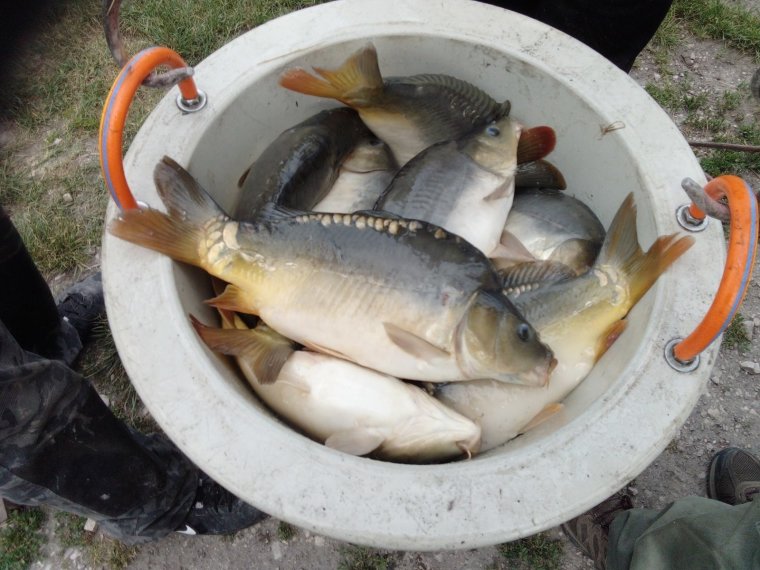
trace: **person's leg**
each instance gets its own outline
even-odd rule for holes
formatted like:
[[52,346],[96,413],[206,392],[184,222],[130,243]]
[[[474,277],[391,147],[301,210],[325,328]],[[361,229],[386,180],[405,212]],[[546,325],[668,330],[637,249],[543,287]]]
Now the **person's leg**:
[[192,534],[221,534],[233,532],[254,524],[267,516],[225,490],[200,471],[162,435],[145,436],[129,428],[114,416],[90,384],[61,361],[45,359],[22,350],[0,321],[0,495],[15,503],[26,505],[45,505],[92,518],[109,534],[129,544],[156,539],[176,530]]
[[662,511],[655,511],[647,509],[631,509],[617,516],[610,527],[607,566],[608,570],[648,570],[654,568],[723,569],[760,568],[760,502],[751,502],[734,506],[710,499],[698,497],[686,497],[676,501]]
[[193,504],[198,486],[198,470],[163,438],[148,438],[130,430],[113,415],[90,384],[60,361],[41,358],[24,351],[15,342],[7,328],[0,322],[0,494],[16,503],[30,505],[44,504],[95,519],[111,534],[131,544],[163,536],[181,526]]
[[633,509],[619,500],[619,493],[593,509],[561,525],[566,534],[586,555],[593,559],[599,570],[616,570],[662,568],[760,568],[760,499],[760,459],[745,451],[733,447],[717,453],[712,460],[707,479],[709,496],[719,500],[690,497],[680,499],[661,511],[646,509]]
[[9,330],[13,337],[23,349],[49,358],[60,359],[68,363],[72,362],[81,349],[81,342],[74,328],[61,319],[55,302],[46,282],[31,258],[8,214],[0,204],[0,319]]
[[651,39],[670,8],[673,0],[607,0],[603,1],[593,0],[483,0],[487,3],[518,12],[543,22],[574,37],[595,50],[626,72],[630,71],[635,59]]

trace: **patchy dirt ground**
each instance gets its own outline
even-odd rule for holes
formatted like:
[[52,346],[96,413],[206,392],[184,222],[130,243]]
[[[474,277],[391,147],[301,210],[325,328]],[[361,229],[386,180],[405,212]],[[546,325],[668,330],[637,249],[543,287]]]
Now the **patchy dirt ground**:
[[[760,361],[760,347],[754,340],[746,352],[724,348],[699,403],[677,436],[663,453],[631,484],[636,506],[658,508],[679,497],[705,494],[705,468],[713,452],[730,445],[744,447],[760,451],[760,383],[758,376],[742,369]],[[188,537],[177,535],[141,548],[128,567],[135,570],[160,568],[175,569],[256,568],[262,570],[337,568],[345,555],[345,544],[300,530],[287,540],[279,538],[278,521],[271,520],[230,538]],[[706,93],[709,103],[707,109],[717,104],[723,92],[748,84],[756,66],[751,59],[727,48],[718,41],[690,38],[675,50],[669,64],[670,76],[664,78],[652,52],[646,51],[640,58],[632,75],[640,84],[689,81],[694,95]],[[405,570],[499,569],[521,566],[506,561],[494,547],[460,552],[408,553],[390,553],[389,558],[393,567]],[[51,533],[44,560],[34,564],[33,568],[87,568],[80,550],[60,547]],[[760,282],[756,271],[742,310],[750,338],[755,328],[760,336]],[[561,567],[570,570],[593,567],[555,528],[550,534],[563,540],[564,553]],[[750,118],[760,113],[757,101],[745,98],[732,115],[732,120],[741,122],[742,115]],[[684,126],[684,132],[689,140],[704,140],[704,132]],[[760,172],[748,176],[755,189],[760,187]],[[677,112],[673,118],[680,126],[687,116]]]

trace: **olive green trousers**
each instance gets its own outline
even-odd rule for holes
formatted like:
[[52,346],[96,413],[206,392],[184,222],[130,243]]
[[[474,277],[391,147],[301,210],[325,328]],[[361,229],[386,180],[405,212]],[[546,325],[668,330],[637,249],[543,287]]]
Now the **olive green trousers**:
[[646,509],[632,509],[618,515],[610,527],[607,563],[608,570],[672,570],[686,569],[691,570],[760,569],[760,500],[733,506],[714,500],[697,497],[687,497],[676,501],[661,511]]

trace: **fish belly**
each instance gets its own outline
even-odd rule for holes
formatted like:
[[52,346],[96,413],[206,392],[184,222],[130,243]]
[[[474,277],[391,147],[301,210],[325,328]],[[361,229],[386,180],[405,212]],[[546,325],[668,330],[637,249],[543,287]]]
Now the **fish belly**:
[[481,451],[492,449],[509,441],[521,433],[523,428],[549,404],[560,402],[587,376],[593,365],[593,358],[588,354],[576,352],[577,343],[566,343],[562,344],[546,339],[555,352],[558,364],[545,387],[534,387],[514,385],[492,380],[479,380],[449,384],[441,388],[436,395],[443,403],[477,423],[481,426]]
[[[444,310],[440,306],[417,299],[405,291],[395,291],[384,283],[369,283],[364,279],[336,275],[328,271],[314,271],[307,279],[300,275],[300,279],[283,270],[272,272],[266,291],[266,297],[260,300],[259,316],[271,327],[284,336],[315,350],[343,358],[392,376],[408,379],[434,381],[453,381],[465,379],[453,353],[449,351],[454,331],[464,309],[458,310]],[[418,355],[403,349],[387,334],[386,323],[407,331],[441,349],[439,353]]]
[[284,365],[275,384],[262,385],[252,380],[253,388],[266,404],[283,417],[321,442],[339,433],[346,440],[378,442],[378,455],[389,459],[400,458],[421,461],[441,459],[462,454],[456,442],[476,439],[480,431],[469,420],[449,410],[418,388],[407,385],[395,378],[369,370],[348,362],[312,352],[296,351]]

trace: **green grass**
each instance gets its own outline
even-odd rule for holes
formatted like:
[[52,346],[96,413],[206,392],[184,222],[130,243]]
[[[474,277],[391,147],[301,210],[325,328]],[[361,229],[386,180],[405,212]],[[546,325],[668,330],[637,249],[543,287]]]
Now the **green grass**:
[[0,529],[0,570],[25,570],[38,558],[43,541],[40,531],[45,519],[45,515],[40,509],[32,508],[31,509],[13,510],[9,512],[8,519],[3,528]]
[[727,4],[718,0],[675,0],[671,9],[673,17],[684,22],[687,28],[696,36],[720,40],[730,47],[752,55],[756,60],[760,61],[760,18],[754,13],[740,6]]
[[297,532],[297,528],[283,521],[280,521],[277,530],[277,536],[279,540],[283,542],[287,542],[296,536]]
[[87,520],[83,517],[62,512],[58,512],[55,516],[55,534],[60,544],[67,548],[79,548],[83,553],[90,567],[111,570],[122,570],[127,567],[139,550],[135,547],[129,547],[120,542],[99,534],[85,532],[84,525]]
[[341,555],[341,559],[338,566],[338,570],[390,570],[394,567],[395,561],[395,554],[388,552],[383,552],[361,546],[349,545],[340,549]]
[[644,88],[654,100],[662,107],[671,111],[679,110],[682,105],[684,94],[683,90],[680,85],[667,81],[659,85],[648,83]]
[[518,560],[528,565],[528,567],[534,570],[556,570],[560,569],[560,563],[563,551],[562,544],[559,540],[550,539],[546,533],[540,533],[539,534],[516,541],[500,545],[498,548],[500,555],[509,560]]
[[722,345],[725,348],[732,349],[737,348],[741,353],[747,350],[751,347],[751,342],[744,328],[744,317],[739,313],[737,313],[732,321],[726,329],[723,336]]
[[[712,150],[709,155],[700,159],[701,167],[712,176],[716,176],[727,173],[741,175],[753,171],[760,171],[760,153],[754,153],[725,150]],[[730,142],[726,136],[718,137],[722,142],[729,142],[756,146],[760,145],[760,125],[756,122],[754,123],[741,125],[735,134],[730,137]]]
[[680,45],[683,34],[683,28],[680,22],[676,18],[672,8],[666,15],[649,44],[649,47],[653,55],[656,64],[660,73],[665,74],[669,73],[668,68],[669,58],[675,48]]
[[319,4],[320,0],[157,0],[150,2],[125,2],[122,6],[122,21],[124,33],[135,40],[127,44],[130,54],[150,45],[165,45],[177,51],[190,65],[194,65],[238,35],[269,20],[297,9]]

